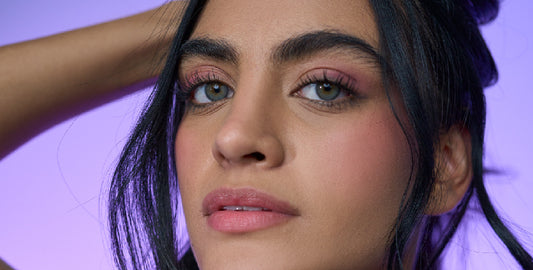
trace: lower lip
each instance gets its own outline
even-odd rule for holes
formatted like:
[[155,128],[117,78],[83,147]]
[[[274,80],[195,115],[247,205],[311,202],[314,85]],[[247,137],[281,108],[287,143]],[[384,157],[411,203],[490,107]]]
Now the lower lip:
[[284,214],[276,212],[264,211],[217,211],[207,217],[207,222],[210,227],[217,231],[228,233],[242,233],[260,230],[272,227],[286,222],[294,216]]

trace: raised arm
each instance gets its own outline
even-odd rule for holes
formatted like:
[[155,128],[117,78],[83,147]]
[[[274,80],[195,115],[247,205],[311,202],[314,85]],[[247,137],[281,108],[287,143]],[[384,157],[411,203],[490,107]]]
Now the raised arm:
[[10,266],[0,258],[0,270],[12,270],[14,269]]
[[154,82],[155,78],[162,68],[165,56],[176,29],[184,5],[184,1],[174,1],[163,6],[140,14],[106,23],[35,40],[0,47],[0,159],[34,136],[46,129],[73,116],[147,86]]

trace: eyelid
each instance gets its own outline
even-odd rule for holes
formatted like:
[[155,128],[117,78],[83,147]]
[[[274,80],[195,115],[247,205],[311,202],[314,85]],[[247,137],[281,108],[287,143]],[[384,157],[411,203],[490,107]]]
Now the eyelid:
[[[333,113],[341,113],[358,105],[366,97],[359,92],[357,79],[343,72],[337,70],[326,68],[317,68],[305,73],[299,77],[297,86],[290,92],[290,96],[296,97],[303,102],[303,105],[307,106],[318,112]],[[314,99],[306,97],[301,93],[304,88],[312,84],[324,83],[324,82],[337,85],[344,94],[343,96],[330,100]]]
[[[185,103],[186,112],[196,115],[203,115],[212,113],[222,107],[228,100],[232,98],[234,90],[234,80],[222,69],[216,66],[210,65],[199,65],[188,67],[180,70],[179,79],[177,83],[178,91],[176,91],[178,103]],[[201,87],[210,83],[217,83],[223,85],[228,88],[229,94],[225,97],[221,99],[208,102],[197,102],[195,101],[197,91],[204,91],[199,87]]]
[[202,66],[197,66],[190,69],[191,71],[187,72],[182,76],[180,76],[180,86],[186,89],[190,88],[195,84],[198,86],[199,83],[211,81],[216,81],[225,84],[229,86],[235,85],[235,81],[233,80],[231,76],[222,69],[218,67],[210,65],[200,65]]
[[292,95],[298,92],[305,86],[309,84],[322,82],[326,82],[336,84],[344,90],[354,95],[358,95],[358,89],[357,80],[351,76],[343,72],[336,70],[328,68],[317,68],[300,75],[296,85],[291,92],[291,96]]

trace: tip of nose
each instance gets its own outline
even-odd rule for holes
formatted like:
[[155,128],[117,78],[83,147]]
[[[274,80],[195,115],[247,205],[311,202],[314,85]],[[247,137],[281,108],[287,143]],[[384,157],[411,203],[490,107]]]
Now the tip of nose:
[[218,163],[224,167],[255,164],[262,168],[277,167],[283,162],[283,149],[279,140],[272,135],[256,135],[244,136],[244,133],[239,135],[234,130],[231,132],[227,132],[217,137],[211,150],[214,157]]

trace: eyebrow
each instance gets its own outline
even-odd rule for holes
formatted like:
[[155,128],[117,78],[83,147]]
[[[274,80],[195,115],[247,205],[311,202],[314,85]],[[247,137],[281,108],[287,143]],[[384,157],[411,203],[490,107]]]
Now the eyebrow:
[[[380,62],[382,58],[375,48],[362,39],[354,36],[334,31],[321,30],[302,34],[285,40],[275,47],[270,57],[273,63],[280,64],[296,60],[300,60],[304,58],[320,52],[334,50],[348,50],[353,51],[357,54],[362,54],[372,62],[376,64]],[[227,41],[223,39],[214,39],[203,37],[189,40],[183,44],[179,52],[180,62],[187,58],[198,57],[206,57],[225,62],[230,62],[237,65],[239,60],[239,54],[237,48]]]
[[333,50],[337,49],[355,51],[356,53],[365,55],[373,62],[377,63],[380,61],[381,57],[377,51],[372,46],[362,39],[354,36],[338,32],[326,31],[315,31],[291,38],[281,43],[272,53],[271,58],[275,63],[280,63],[303,59],[304,58],[323,51]]
[[179,57],[183,62],[183,59],[195,57],[206,57],[225,62],[230,62],[234,64],[238,64],[239,55],[234,47],[228,42],[222,39],[200,38],[189,40],[182,45],[179,51]]

